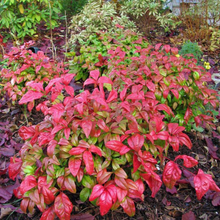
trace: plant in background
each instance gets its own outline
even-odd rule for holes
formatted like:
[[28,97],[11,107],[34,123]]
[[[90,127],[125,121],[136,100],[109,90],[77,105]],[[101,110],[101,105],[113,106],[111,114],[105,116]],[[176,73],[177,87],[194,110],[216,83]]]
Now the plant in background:
[[130,21],[128,17],[124,15],[119,17],[117,14],[116,7],[114,3],[108,2],[103,3],[101,0],[98,1],[90,0],[83,9],[80,14],[73,16],[70,24],[69,29],[71,36],[68,42],[68,47],[73,50],[77,45],[77,40],[81,44],[87,41],[90,35],[92,35],[100,31],[108,31],[109,33],[113,33],[117,31],[118,27],[116,27],[116,23],[122,26],[126,29],[130,29],[135,30],[135,24]]
[[150,16],[154,16],[159,22],[161,26],[162,27],[167,31],[176,27],[177,24],[178,23],[173,20],[174,16],[172,13],[161,13],[165,10],[163,10],[163,5],[164,1],[141,0],[124,0],[126,1],[122,1],[122,5],[120,9],[120,13],[136,17],[137,18],[141,17],[147,13],[149,13]]
[[[9,169],[10,178],[15,179],[19,173],[22,181],[20,187],[15,190],[15,195],[22,199],[21,210],[32,213],[35,205],[43,212],[41,219],[54,219],[56,215],[61,219],[69,219],[74,206],[67,195],[80,191],[80,199],[84,201],[88,200],[99,206],[101,215],[105,215],[110,209],[114,210],[121,206],[129,216],[135,215],[135,206],[134,201],[143,201],[144,197],[145,183],[151,189],[153,198],[164,183],[166,187],[173,188],[181,178],[182,172],[196,166],[198,162],[192,157],[185,155],[178,155],[173,161],[168,158],[168,148],[178,151],[180,146],[184,145],[191,149],[192,144],[188,136],[183,132],[186,128],[180,125],[190,123],[191,119],[197,122],[213,120],[210,116],[199,114],[200,102],[204,105],[210,103],[215,107],[219,105],[214,92],[206,87],[204,83],[210,76],[203,67],[197,66],[194,59],[190,60],[175,56],[179,50],[166,45],[160,51],[161,43],[154,47],[150,45],[146,48],[136,47],[139,56],[131,57],[119,47],[108,52],[111,56],[108,65],[110,71],[103,77],[97,69],[90,72],[90,76],[83,85],[93,84],[95,88],[92,92],[86,90],[76,96],[69,89],[68,84],[74,75],[70,74],[53,80],[43,89],[43,83],[29,83],[30,89],[20,100],[20,104],[29,103],[36,99],[34,93],[55,93],[57,97],[63,88],[70,95],[61,102],[55,104],[53,100],[48,100],[39,104],[36,110],[41,110],[45,116],[45,120],[34,126],[20,128],[19,135],[26,141],[20,152],[20,158],[12,157]],[[188,176],[193,182],[197,197],[200,201],[208,190],[220,192],[211,175],[204,173],[200,168],[197,174],[188,172]],[[184,114],[184,122],[178,119],[180,114]],[[183,160],[183,166],[178,165],[178,160]],[[156,164],[160,164],[161,170],[156,170]],[[177,108],[178,103],[182,107]],[[182,108],[186,111],[181,113]],[[126,63],[127,58],[130,62]]]
[[[63,63],[56,63],[55,61],[51,61],[48,57],[46,57],[42,51],[38,51],[36,55],[33,51],[26,49],[35,43],[30,41],[23,45],[18,48],[14,47],[12,49],[8,54],[5,54],[5,58],[7,61],[7,66],[0,71],[0,75],[2,79],[3,91],[7,92],[9,96],[13,102],[18,101],[28,90],[27,83],[31,81],[35,83],[42,82],[45,87],[49,82],[49,80],[59,77],[62,74],[64,74],[68,71],[65,68]],[[35,103],[30,103],[28,107],[30,111]]]
[[[23,38],[26,36],[33,36],[36,32],[37,28],[37,24],[39,24],[44,21],[46,26],[50,28],[51,23],[53,28],[58,26],[58,22],[60,18],[58,13],[61,13],[61,5],[58,0],[54,2],[49,0],[37,0],[33,1],[29,0],[24,0],[20,2],[12,0],[0,0],[0,14],[1,18],[0,23],[0,28],[4,28],[9,29],[11,35],[15,38]],[[48,10],[49,6],[49,2],[52,6],[52,16],[50,20],[50,11]]]
[[78,1],[72,0],[60,0],[60,4],[62,5],[62,14],[65,14],[65,10],[66,12],[66,13],[68,17],[68,18],[73,16],[80,12],[83,8],[88,2],[88,0],[76,0]]
[[214,28],[210,27],[210,28],[212,32],[210,40],[210,50],[213,51],[218,50],[220,47],[220,29],[218,28]]
[[179,50],[179,54],[186,58],[190,59],[192,56],[193,55],[197,60],[198,62],[201,58],[203,53],[202,52],[198,44],[199,43],[194,42],[194,43],[188,40],[188,41],[185,42],[182,47],[180,51]]
[[120,25],[116,25],[118,28],[115,33],[102,32],[91,35],[90,36],[87,41],[86,41],[81,44],[79,49],[80,55],[77,56],[78,52],[70,52],[66,54],[69,59],[69,66],[70,72],[77,74],[75,78],[76,81],[81,79],[84,81],[89,77],[89,71],[99,68],[101,74],[105,74],[107,70],[107,61],[109,56],[108,52],[109,48],[114,50],[118,47],[122,48],[123,51],[128,52],[130,57],[135,56],[135,52],[136,50],[135,46],[147,47],[149,43],[145,40],[142,41],[142,37],[135,33],[130,30],[124,30]]

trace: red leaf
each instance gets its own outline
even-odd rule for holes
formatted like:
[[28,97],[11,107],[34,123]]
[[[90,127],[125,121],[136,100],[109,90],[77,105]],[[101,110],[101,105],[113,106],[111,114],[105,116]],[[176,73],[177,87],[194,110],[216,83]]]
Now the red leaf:
[[90,72],[90,77],[94,78],[96,80],[99,78],[100,74],[99,70],[94,70]]
[[92,190],[92,192],[90,196],[89,201],[92,201],[99,197],[103,192],[104,191],[104,187],[102,185],[98,184],[94,186]]
[[220,192],[220,190],[213,180],[211,175],[209,174],[205,174],[200,168],[198,172],[198,173],[194,178],[194,182],[196,193],[198,200],[202,200],[201,199],[208,190],[212,190],[215,191]]
[[102,156],[102,152],[99,148],[94,145],[91,145],[90,147],[90,151],[93,153],[97,154],[101,157]]
[[155,49],[157,52],[160,48],[162,44],[163,43],[159,43],[155,45]]
[[123,189],[119,187],[117,187],[117,197],[119,202],[123,202],[122,201],[126,196],[128,192],[128,190],[127,189]]
[[73,148],[69,151],[70,156],[71,155],[80,155],[87,149],[80,147],[75,147]]
[[135,215],[135,208],[134,201],[128,197],[126,197],[126,199],[120,204],[123,208],[124,212],[130,216],[130,217]]
[[37,186],[37,182],[35,178],[36,177],[29,175],[31,176],[26,176],[24,180],[22,182],[20,186],[20,190],[21,194],[23,194],[33,188]]
[[153,82],[148,80],[146,83],[146,85],[150,91],[155,92],[155,84],[153,83],[151,83]]
[[117,99],[118,95],[117,91],[113,90],[112,90],[109,95],[106,101],[108,103],[112,102],[113,100]]
[[143,174],[139,174],[143,177],[150,188],[152,192],[151,198],[152,197],[153,197],[153,199],[160,188],[162,184],[162,182],[160,178],[155,172],[151,171],[149,173]]
[[112,173],[113,172],[108,172],[106,171],[108,170],[104,169],[102,170],[99,172],[98,172],[97,176],[97,180],[99,184],[103,184],[108,181],[108,180],[110,177]]
[[120,93],[120,97],[121,101],[124,101],[127,91],[127,90],[126,86]]
[[25,213],[27,213],[27,211],[26,211],[29,204],[30,199],[28,198],[23,198],[20,205],[21,210]]
[[92,129],[92,121],[88,120],[84,120],[81,122],[81,126],[87,138],[88,138]]
[[167,187],[171,189],[173,188],[177,180],[179,180],[181,177],[181,173],[182,173],[177,164],[172,161],[169,161],[165,166],[163,173],[163,181],[166,186]]
[[138,152],[142,147],[144,143],[144,138],[143,136],[139,134],[136,134],[132,136],[128,139],[128,143],[131,148],[135,151]]
[[114,151],[119,152],[121,151],[121,148],[125,145],[120,141],[112,140],[114,141],[109,141],[106,143],[106,147]]
[[169,133],[173,135],[177,135],[178,134],[184,130],[186,129],[184,128],[186,127],[180,126],[176,123],[169,123],[168,125],[168,129]]
[[9,174],[9,178],[13,180],[15,180],[16,177],[20,171],[22,164],[22,160],[19,158],[11,157],[10,159],[10,163],[8,168]]
[[[111,184],[107,186],[106,189],[108,191],[112,198],[113,203],[115,203],[117,200],[117,187],[114,185]],[[107,185],[109,183],[108,181]]]
[[139,167],[140,167],[141,163],[138,159],[138,156],[135,154],[134,153],[133,160],[133,169],[134,167],[133,173],[135,173]]
[[51,207],[44,211],[40,219],[41,220],[54,220],[55,216],[54,208],[52,205]]
[[177,55],[178,53],[178,48],[171,48],[171,53],[172,51],[173,55]]
[[96,80],[89,78],[87,79],[86,80],[83,85],[84,86],[90,84],[96,84]]
[[107,83],[112,85],[113,84],[112,80],[105,76],[101,76],[98,80],[99,85],[101,83]]
[[70,157],[68,166],[71,173],[74,177],[76,177],[81,165],[82,160],[80,159],[71,158]]
[[168,106],[164,104],[160,104],[156,106],[156,110],[164,110],[166,113],[170,115],[170,114],[174,115],[174,114],[169,106]]
[[196,166],[198,163],[198,161],[191,157],[186,155],[180,155],[176,157],[174,161],[176,161],[178,159],[183,159],[184,160],[184,164],[183,165],[188,168],[190,168]]
[[182,215],[182,220],[196,220],[196,218],[195,214],[191,211],[188,212]]
[[171,91],[176,98],[179,99],[179,92],[177,90],[173,89],[171,89]]
[[43,93],[31,90],[30,90],[23,96],[22,97],[19,102],[20,105],[25,104],[34,100],[39,99],[44,95]]
[[112,202],[112,198],[108,191],[106,189],[101,195],[99,201],[100,209],[100,213],[102,216],[106,214],[111,208],[113,203]]
[[192,143],[190,139],[186,134],[182,133],[179,135],[179,138],[180,144],[184,144],[185,145],[190,149],[192,148]]
[[43,186],[42,189],[42,193],[44,197],[44,200],[46,204],[50,204],[54,201],[55,197],[52,191],[50,190],[45,186]]
[[114,173],[115,175],[121,178],[126,179],[128,177],[126,173],[122,168],[118,168]]
[[94,170],[94,165],[92,153],[89,151],[85,151],[83,154],[83,160],[85,164],[87,173],[90,175],[92,175],[92,174]]
[[109,129],[106,125],[104,121],[105,120],[99,119],[97,123],[97,124],[103,131],[108,132],[109,130]]
[[62,81],[65,85],[69,85],[74,76],[74,74],[66,74],[62,77]]
[[30,102],[29,102],[27,106],[29,112],[31,112],[34,107],[34,101]]
[[171,50],[170,45],[164,45],[164,47],[163,47],[167,54],[168,52],[169,54],[170,48]]
[[55,199],[54,206],[54,210],[56,214],[59,218],[61,220],[63,220],[70,219],[70,215],[72,211],[73,207],[73,206],[68,197],[62,192],[60,192],[60,193]]
[[74,178],[72,175],[68,175],[70,176],[65,177],[64,182],[64,187],[69,191],[72,193],[76,193],[76,187],[75,183]]
[[65,86],[65,89],[68,94],[72,97],[74,97],[74,88],[73,88],[70,86]]
[[19,129],[19,136],[24,140],[28,140],[28,139],[33,137],[35,133],[36,132],[34,127],[33,126],[29,127],[23,126]]

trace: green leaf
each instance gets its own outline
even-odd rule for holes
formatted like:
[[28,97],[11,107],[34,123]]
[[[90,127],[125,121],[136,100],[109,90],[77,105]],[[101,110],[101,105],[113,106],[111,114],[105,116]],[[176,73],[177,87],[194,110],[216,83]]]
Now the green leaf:
[[91,189],[87,188],[85,188],[81,190],[80,195],[80,199],[83,203],[84,202],[87,200],[91,193]]

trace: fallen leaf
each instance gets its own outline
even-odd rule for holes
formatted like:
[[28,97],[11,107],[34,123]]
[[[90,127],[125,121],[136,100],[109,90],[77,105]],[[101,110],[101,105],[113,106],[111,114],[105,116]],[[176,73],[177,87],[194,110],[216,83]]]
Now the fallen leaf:
[[10,208],[1,208],[1,212],[0,219],[4,219],[2,218],[4,217],[11,213],[12,209]]
[[9,157],[13,156],[15,154],[15,150],[12,148],[2,148],[1,147],[0,154],[4,156]]
[[13,193],[8,192],[6,189],[0,188],[0,203],[5,203],[10,200],[13,194]]
[[212,205],[215,206],[219,206],[220,204],[220,192],[215,192],[215,193],[212,200]]
[[85,214],[80,214],[72,215],[70,219],[71,220],[94,220],[95,218],[95,217],[88,213],[83,213]]
[[177,193],[177,190],[175,186],[171,189],[170,190],[167,186],[166,189],[166,191],[172,194],[172,195]]
[[194,212],[190,211],[189,212],[182,215],[182,220],[196,220],[196,218]]
[[215,146],[214,145],[211,139],[209,138],[205,138],[205,140],[207,144],[208,149],[211,156],[212,157],[215,159],[218,159],[219,161],[218,155],[217,157],[216,151],[219,149]]

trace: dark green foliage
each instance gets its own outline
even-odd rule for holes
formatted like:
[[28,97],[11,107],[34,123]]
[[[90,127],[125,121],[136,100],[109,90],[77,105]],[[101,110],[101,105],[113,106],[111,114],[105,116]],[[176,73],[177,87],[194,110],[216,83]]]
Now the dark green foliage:
[[67,17],[75,15],[81,11],[84,6],[88,1],[89,0],[61,0],[60,3],[61,3],[63,8],[62,9],[62,13],[64,14],[66,10]]
[[186,41],[183,45],[181,51],[180,49],[179,54],[186,58],[190,58],[192,57],[188,54],[193,54],[194,56],[197,60],[198,62],[201,58],[203,53],[202,52],[198,44],[199,43],[194,42],[194,43],[190,41]]

